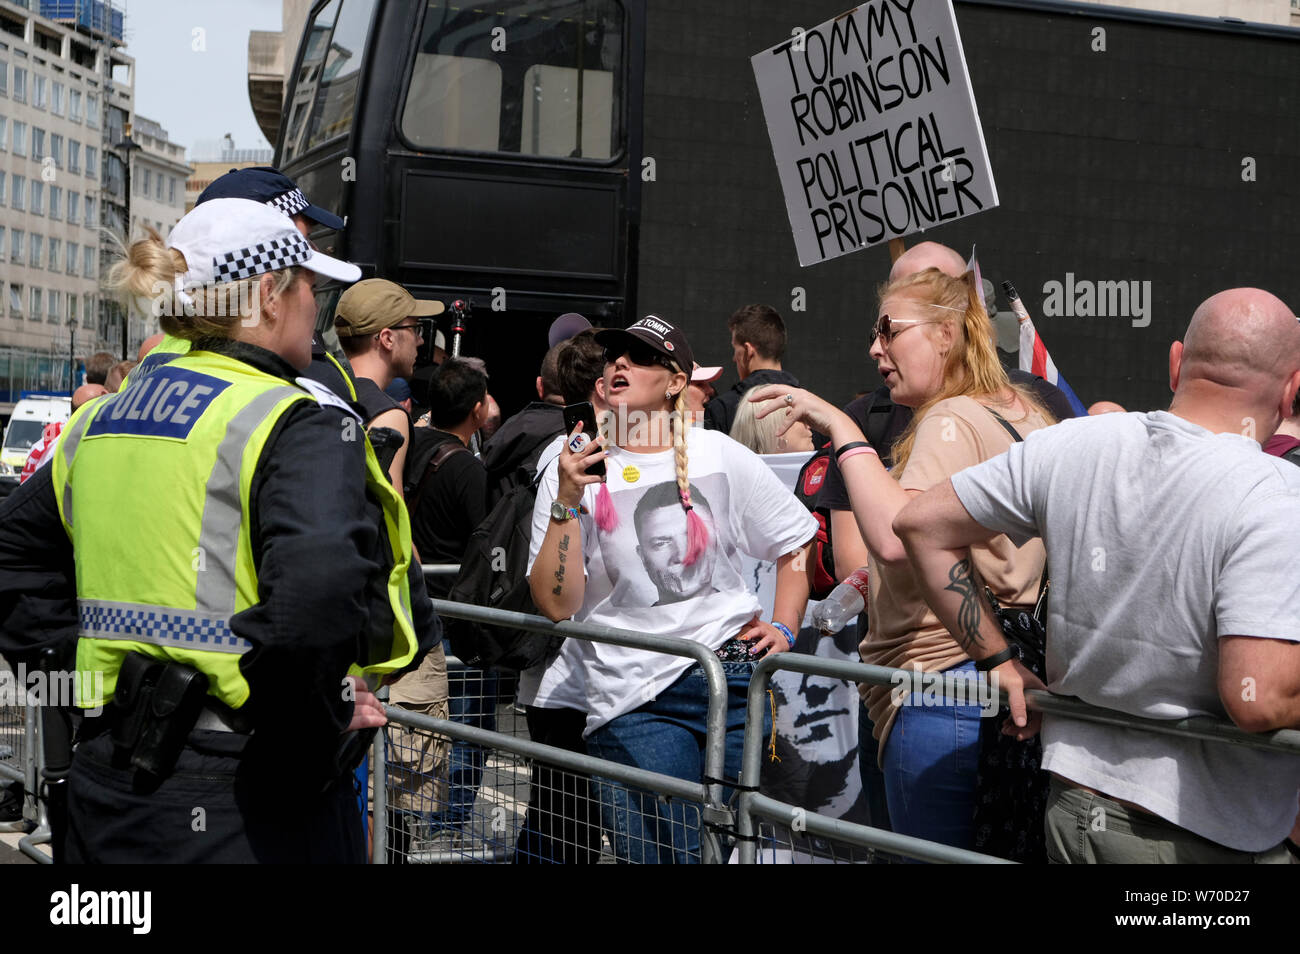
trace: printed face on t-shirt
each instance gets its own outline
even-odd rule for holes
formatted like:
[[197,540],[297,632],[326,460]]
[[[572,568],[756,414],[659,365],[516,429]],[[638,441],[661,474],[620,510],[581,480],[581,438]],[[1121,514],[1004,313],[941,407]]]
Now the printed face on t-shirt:
[[684,564],[687,548],[686,515],[679,503],[648,511],[638,522],[638,553],[648,575],[658,591],[660,604],[682,601],[710,591],[716,557],[716,530],[711,513],[697,504],[696,512],[700,515],[709,531],[709,546],[690,567]]

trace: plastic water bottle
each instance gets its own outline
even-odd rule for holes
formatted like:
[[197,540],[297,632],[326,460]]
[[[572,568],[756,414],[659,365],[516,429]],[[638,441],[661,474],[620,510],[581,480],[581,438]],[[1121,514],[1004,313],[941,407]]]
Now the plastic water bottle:
[[868,568],[864,566],[855,571],[836,586],[829,596],[816,607],[813,614],[813,623],[823,635],[837,633],[862,612],[868,593]]

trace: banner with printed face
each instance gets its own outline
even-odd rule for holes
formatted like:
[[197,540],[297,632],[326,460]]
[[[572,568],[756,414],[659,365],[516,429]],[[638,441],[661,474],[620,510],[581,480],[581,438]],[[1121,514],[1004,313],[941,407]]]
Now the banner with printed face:
[[801,266],[808,266],[995,207],[998,201],[951,0],[871,0],[811,30],[796,30],[789,39],[751,58]]

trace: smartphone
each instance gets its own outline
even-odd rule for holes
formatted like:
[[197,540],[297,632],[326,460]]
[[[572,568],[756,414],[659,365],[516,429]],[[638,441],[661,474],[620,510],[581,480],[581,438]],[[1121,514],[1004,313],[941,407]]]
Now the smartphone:
[[[583,431],[570,442],[571,449],[577,452],[598,436],[599,432],[594,406],[589,402],[582,402],[565,406],[564,413],[566,436],[572,434],[581,421]],[[606,475],[605,461],[601,460],[589,466],[587,472],[602,477]]]

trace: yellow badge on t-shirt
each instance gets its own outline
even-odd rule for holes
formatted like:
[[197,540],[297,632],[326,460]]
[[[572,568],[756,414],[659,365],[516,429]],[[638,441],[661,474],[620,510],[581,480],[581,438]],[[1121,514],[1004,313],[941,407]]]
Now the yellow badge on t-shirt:
[[635,466],[629,465],[623,469],[622,474],[623,480],[627,483],[634,483],[638,481],[640,476],[639,470]]

